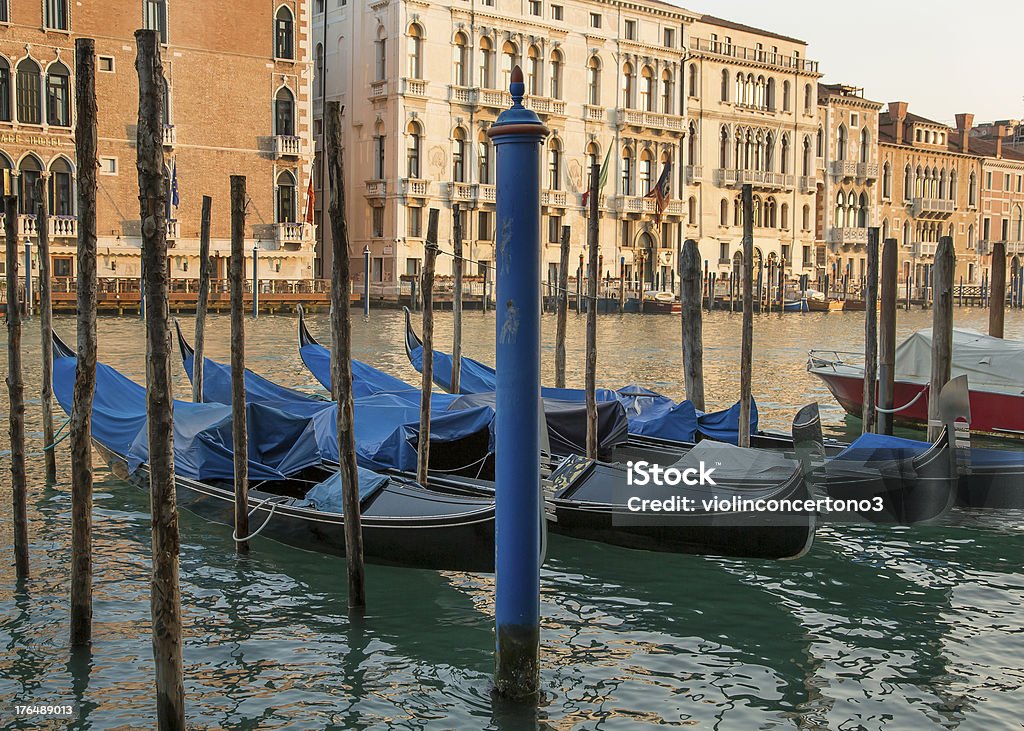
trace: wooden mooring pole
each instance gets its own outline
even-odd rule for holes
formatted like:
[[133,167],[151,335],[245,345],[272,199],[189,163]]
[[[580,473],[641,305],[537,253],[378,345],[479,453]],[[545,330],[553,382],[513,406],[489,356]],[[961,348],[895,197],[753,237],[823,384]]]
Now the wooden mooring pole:
[[896,238],[889,238],[884,241],[881,258],[880,307],[878,349],[878,406],[886,411],[877,411],[877,433],[892,435],[893,417],[891,411],[894,407],[894,402],[896,331],[896,317],[898,293],[898,246]]
[[208,308],[211,271],[211,262],[209,253],[210,241],[212,197],[202,196],[199,263],[199,287],[197,295],[192,386],[193,390],[192,399],[195,403],[203,402],[205,347],[205,321]]
[[874,432],[876,413],[876,391],[878,352],[877,312],[879,265],[879,241],[880,231],[879,227],[869,227],[867,234],[867,277],[863,292],[865,304],[865,356],[862,413],[862,433]]
[[[76,132],[78,237],[77,248],[77,358],[70,429],[72,486],[72,544],[70,602],[70,640],[72,647],[90,646],[93,610],[92,581],[92,545],[93,473],[91,427],[97,363],[97,177],[98,163],[97,102],[95,86],[95,43],[93,39],[76,39]],[[48,323],[43,332],[43,341],[53,347]]]
[[460,393],[461,360],[462,354],[462,319],[463,253],[463,241],[462,218],[459,206],[456,202],[452,207],[453,215],[453,248],[454,252],[453,265],[453,336],[452,357],[451,392],[455,394]]
[[[246,212],[246,176],[232,175],[230,179],[231,239],[230,281],[230,346],[232,413],[232,435],[234,470],[234,537],[238,553],[249,552],[248,454],[248,443],[244,376],[245,368],[245,334],[244,311],[245,273],[244,265]],[[256,284],[254,279],[254,297]]]
[[555,376],[555,387],[560,388],[565,388],[566,351],[565,345],[567,322],[568,298],[568,269],[570,250],[570,226],[563,225],[561,231],[560,259],[558,275],[556,303]]
[[931,283],[933,314],[932,337],[932,364],[929,395],[928,422],[928,440],[934,442],[938,437],[943,427],[941,417],[939,396],[942,388],[949,380],[951,375],[953,324],[953,282],[955,267],[955,256],[951,236],[941,236],[934,258]]
[[42,370],[40,398],[43,424],[44,460],[44,472],[46,483],[53,484],[56,480],[56,451],[53,446],[54,440],[52,369],[52,313],[51,266],[49,250],[48,209],[45,181],[41,177],[36,184],[36,215],[38,239],[40,316],[40,330]]
[[[598,183],[600,172],[597,162],[591,164],[590,179],[589,206],[587,228],[588,262],[587,285],[587,300],[585,392],[587,419],[586,445],[588,458],[594,460],[598,459],[598,418],[596,393],[597,343],[597,305],[599,270],[599,204]],[[564,339],[562,344],[564,357]]]
[[345,201],[344,165],[342,139],[341,106],[335,100],[326,103],[325,149],[330,183],[329,215],[331,224],[333,258],[331,296],[332,300],[332,381],[337,410],[336,422],[338,439],[339,466],[343,487],[343,503],[348,592],[348,605],[350,612],[359,613],[366,607],[361,512],[354,426],[354,409],[351,366],[352,352],[350,300],[351,265]]
[[743,233],[743,262],[741,287],[743,307],[742,314],[740,388],[740,412],[738,430],[738,447],[750,447],[750,429],[753,331],[753,215],[752,184],[743,184],[742,189]]
[[991,259],[991,295],[989,303],[989,335],[993,337],[1004,338],[1004,324],[1006,300],[1006,267],[1005,242],[999,241],[992,244]]
[[431,208],[429,212],[423,272],[422,362],[420,425],[418,440],[417,477],[421,485],[426,485],[429,471],[430,423],[433,365],[433,288],[436,259],[439,249],[437,243],[439,210]]
[[705,407],[703,364],[700,255],[697,243],[694,239],[687,239],[684,243],[680,258],[681,301],[682,307],[682,350],[684,373],[684,381],[686,396],[696,409],[703,411]]
[[19,582],[29,579],[26,466],[24,410],[24,387],[21,354],[22,314],[19,305],[19,262],[17,241],[18,217],[18,197],[9,194],[5,199],[5,239],[7,299],[6,315],[7,323],[8,372],[6,380],[9,394],[9,432],[10,440],[14,530],[14,545],[16,576]]
[[157,723],[161,731],[177,731],[185,728],[179,564],[180,541],[175,486],[171,362],[171,335],[169,326],[168,269],[166,238],[166,184],[163,151],[163,102],[165,86],[158,33],[153,30],[138,30],[135,34],[138,51],[136,66],[139,78],[139,109],[137,133],[137,163],[141,203],[142,259],[145,275],[145,301],[147,344],[147,407],[152,537],[152,577],[151,600],[153,643],[156,674]]

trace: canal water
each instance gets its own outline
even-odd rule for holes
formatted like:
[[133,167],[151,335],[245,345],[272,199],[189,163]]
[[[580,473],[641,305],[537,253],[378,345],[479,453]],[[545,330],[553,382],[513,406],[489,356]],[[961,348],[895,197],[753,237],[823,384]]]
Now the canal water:
[[[493,660],[493,576],[367,567],[368,614],[356,623],[346,616],[344,559],[301,552],[257,537],[250,557],[235,556],[229,528],[181,514],[181,570],[188,719],[194,728],[632,729],[658,726],[729,729],[989,729],[1018,727],[1024,707],[1024,514],[969,515],[956,512],[940,525],[911,527],[823,526],[808,556],[786,563],[642,553],[552,536],[542,579],[542,703],[535,713],[493,704],[488,692]],[[69,455],[61,445],[59,485],[44,486],[42,458],[29,459],[32,579],[23,593],[14,588],[8,452],[0,454],[0,728],[36,728],[40,722],[14,718],[14,704],[73,704],[75,729],[154,727],[153,671],[149,615],[149,517],[147,495],[99,471],[95,499],[95,643],[91,656],[71,658],[68,651]],[[862,350],[863,313],[760,315],[755,318],[754,390],[764,427],[786,428],[798,406],[817,399],[830,434],[849,437],[858,429],[803,366],[809,347]],[[682,395],[679,316],[627,315],[599,318],[599,387],[637,382],[678,398]],[[283,384],[318,390],[297,356],[295,318],[264,316],[246,325],[249,366]],[[739,315],[710,313],[704,326],[708,408],[726,407],[738,397]],[[354,355],[414,383],[418,378],[405,361],[400,312],[373,312],[368,322],[356,316]],[[99,320],[100,359],[141,382],[145,375],[143,326],[133,317]],[[464,354],[493,363],[494,315],[466,312]],[[568,385],[583,386],[584,320],[569,314]],[[29,397],[38,396],[38,320],[27,325],[24,354]],[[207,323],[209,357],[228,360],[228,317],[216,316]],[[27,410],[30,451],[42,449],[38,399],[31,398]],[[930,312],[899,312],[900,337],[930,324]],[[546,314],[543,360],[547,382],[552,380],[554,318]],[[957,325],[985,329],[985,310],[957,309]],[[451,315],[437,315],[438,348],[450,345]],[[1024,339],[1024,317],[1017,311],[1007,317],[1007,336]],[[73,343],[75,320],[57,317],[56,329]],[[311,329],[326,340],[327,315],[312,316]],[[177,362],[176,394],[187,398],[188,386]],[[6,388],[0,406],[7,420]]]

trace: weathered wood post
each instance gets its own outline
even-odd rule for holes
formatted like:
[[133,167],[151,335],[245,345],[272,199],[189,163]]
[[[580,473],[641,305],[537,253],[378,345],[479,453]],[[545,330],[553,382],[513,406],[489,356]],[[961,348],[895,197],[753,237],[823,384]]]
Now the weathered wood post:
[[896,238],[889,238],[884,241],[881,259],[881,266],[879,335],[878,390],[878,406],[885,411],[878,411],[877,420],[877,433],[892,435],[894,401],[896,330],[896,317],[898,293],[898,246]]
[[498,695],[515,698],[536,698],[539,682],[540,590],[540,529],[543,518],[540,473],[540,345],[541,341],[539,284],[541,267],[540,220],[541,147],[548,131],[536,114],[522,105],[525,88],[522,71],[517,65],[511,72],[510,92],[513,103],[487,131],[495,147],[497,178],[496,215],[497,223],[496,260],[499,265],[496,332],[497,413],[496,420],[496,583],[495,592],[496,652],[495,684]]
[[336,422],[338,438],[339,468],[343,485],[343,505],[348,587],[348,604],[350,611],[359,613],[366,605],[361,512],[354,426],[354,410],[351,362],[351,321],[349,289],[351,278],[351,267],[345,201],[344,165],[342,139],[341,107],[337,101],[327,101],[326,107],[325,149],[330,183],[329,215],[331,224],[333,259],[331,292],[332,302],[332,381],[334,398],[338,405]]
[[368,245],[364,245],[363,257],[364,263],[364,282],[363,305],[363,314],[366,319],[370,314],[370,303],[371,253],[370,249]]
[[1004,338],[1004,323],[1006,300],[1006,267],[1005,242],[999,241],[992,244],[991,255],[991,296],[989,304],[989,335],[993,337]]
[[48,210],[45,181],[41,178],[36,183],[36,213],[38,238],[40,315],[41,354],[42,364],[41,392],[41,406],[43,422],[44,462],[45,479],[48,484],[56,482],[56,451],[53,446],[54,440],[52,369],[52,319],[51,266],[49,250]]
[[430,209],[429,213],[424,262],[422,287],[423,295],[421,392],[420,425],[418,440],[417,479],[421,484],[426,485],[429,471],[430,421],[433,367],[433,288],[436,259],[439,249],[437,242],[439,209]]
[[27,513],[27,494],[25,461],[24,388],[21,354],[22,316],[18,298],[19,268],[17,238],[18,216],[18,199],[16,195],[10,195],[5,198],[5,214],[7,301],[6,313],[8,337],[8,372],[6,380],[9,394],[9,425],[13,503],[15,567],[18,581],[28,580],[29,575]]
[[743,233],[743,263],[741,288],[743,304],[741,338],[740,405],[740,412],[738,430],[738,447],[750,447],[750,429],[752,364],[753,322],[753,206],[752,184],[743,184],[742,189]]
[[[96,374],[97,350],[96,314],[97,302],[97,174],[98,166],[97,103],[95,87],[95,44],[94,39],[76,39],[76,132],[78,237],[77,249],[77,361],[70,428],[72,487],[72,543],[70,605],[70,638],[72,647],[90,646],[93,609],[92,582],[92,541],[93,477],[91,427]],[[43,346],[53,348],[47,306],[44,310]],[[52,433],[46,444],[52,444]]]
[[879,267],[879,241],[880,231],[879,227],[869,227],[867,234],[867,277],[863,292],[865,304],[865,357],[862,411],[862,433],[874,432],[876,413],[876,388],[878,353],[877,312]]
[[567,322],[568,296],[568,266],[570,250],[570,226],[563,224],[561,232],[560,261],[559,265],[556,301],[555,377],[555,387],[560,388],[565,388],[566,349],[565,345]]
[[489,291],[490,273],[491,265],[484,266],[483,279],[482,312],[486,313],[489,308]]
[[620,313],[624,312],[625,294],[625,285],[626,281],[625,270],[625,257],[620,255],[620,262],[619,293],[619,311]]
[[135,34],[138,51],[136,66],[139,78],[139,115],[137,133],[137,165],[139,178],[147,343],[147,414],[153,546],[151,603],[154,658],[156,669],[157,720],[160,730],[176,730],[185,728],[179,564],[180,541],[176,500],[173,442],[173,411],[166,233],[166,184],[163,151],[163,103],[165,84],[157,31],[139,29]]
[[463,241],[462,218],[459,206],[456,202],[452,207],[453,213],[453,248],[454,252],[453,265],[453,331],[451,392],[456,394],[460,393],[461,360],[462,352],[462,319],[463,303],[462,298],[463,276]]
[[208,309],[211,268],[211,262],[209,252],[210,240],[212,197],[202,196],[199,265],[199,287],[197,295],[192,385],[193,389],[192,400],[197,403],[203,402],[205,347],[205,321]]
[[[245,359],[244,301],[245,281],[244,252],[247,195],[245,176],[231,175],[230,182],[231,240],[230,283],[230,345],[232,412],[232,435],[234,470],[234,534],[237,552],[245,553],[249,552],[248,489],[248,443],[245,386],[244,381]],[[254,291],[257,284],[254,278]]]
[[929,394],[928,425],[928,441],[936,441],[943,428],[939,406],[941,389],[950,380],[952,360],[953,316],[953,299],[952,295],[955,266],[955,256],[951,236],[941,236],[934,258],[931,287],[933,306],[932,345],[932,364]]
[[[598,418],[596,393],[597,343],[597,306],[599,270],[599,207],[598,180],[600,176],[599,164],[593,162],[590,173],[589,212],[587,231],[588,259],[587,288],[586,355],[585,382],[585,393],[587,416],[586,446],[588,458],[594,460],[598,459]],[[564,339],[562,345],[564,359]]]
[[696,409],[703,411],[705,407],[703,368],[700,255],[697,243],[694,239],[687,239],[683,246],[680,258],[681,303],[682,307],[682,351],[684,371],[684,381],[686,396]]

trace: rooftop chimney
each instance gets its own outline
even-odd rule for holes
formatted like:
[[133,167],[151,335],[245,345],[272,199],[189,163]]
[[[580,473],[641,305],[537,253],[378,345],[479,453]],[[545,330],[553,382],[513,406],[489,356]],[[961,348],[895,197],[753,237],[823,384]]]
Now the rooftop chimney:
[[995,128],[996,138],[995,145],[996,143],[996,158],[1002,158],[1002,152],[1003,138],[1009,135],[1011,128],[1007,125],[1001,124],[997,124]]
[[955,115],[957,129],[960,136],[962,152],[969,153],[969,137],[971,129],[973,125],[974,115],[969,113],[961,113]]
[[896,144],[903,144],[904,126],[907,115],[908,103],[906,102],[897,101],[888,103],[888,112],[890,119],[894,125],[894,133]]

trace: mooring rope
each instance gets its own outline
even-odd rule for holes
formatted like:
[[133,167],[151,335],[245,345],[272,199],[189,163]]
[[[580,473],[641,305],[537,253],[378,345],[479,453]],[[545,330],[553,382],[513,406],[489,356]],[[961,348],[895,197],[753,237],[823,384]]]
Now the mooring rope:
[[898,413],[908,408],[918,401],[922,395],[929,390],[929,386],[925,385],[908,403],[902,406],[891,409],[886,409],[876,405],[876,411],[888,414]]
[[71,434],[70,430],[62,435],[61,434],[71,421],[71,417],[68,417],[62,424],[55,434],[55,440],[51,444],[44,446],[42,450],[34,452],[27,453],[27,456],[41,456],[55,447],[67,438]]
[[263,505],[271,501],[277,501],[272,503],[268,516],[260,527],[256,531],[245,537],[239,538],[235,529],[233,529],[232,538],[236,543],[247,541],[259,535],[262,531],[269,523],[275,512],[277,507],[290,498],[282,496],[271,496],[258,502],[248,514],[249,518]]

